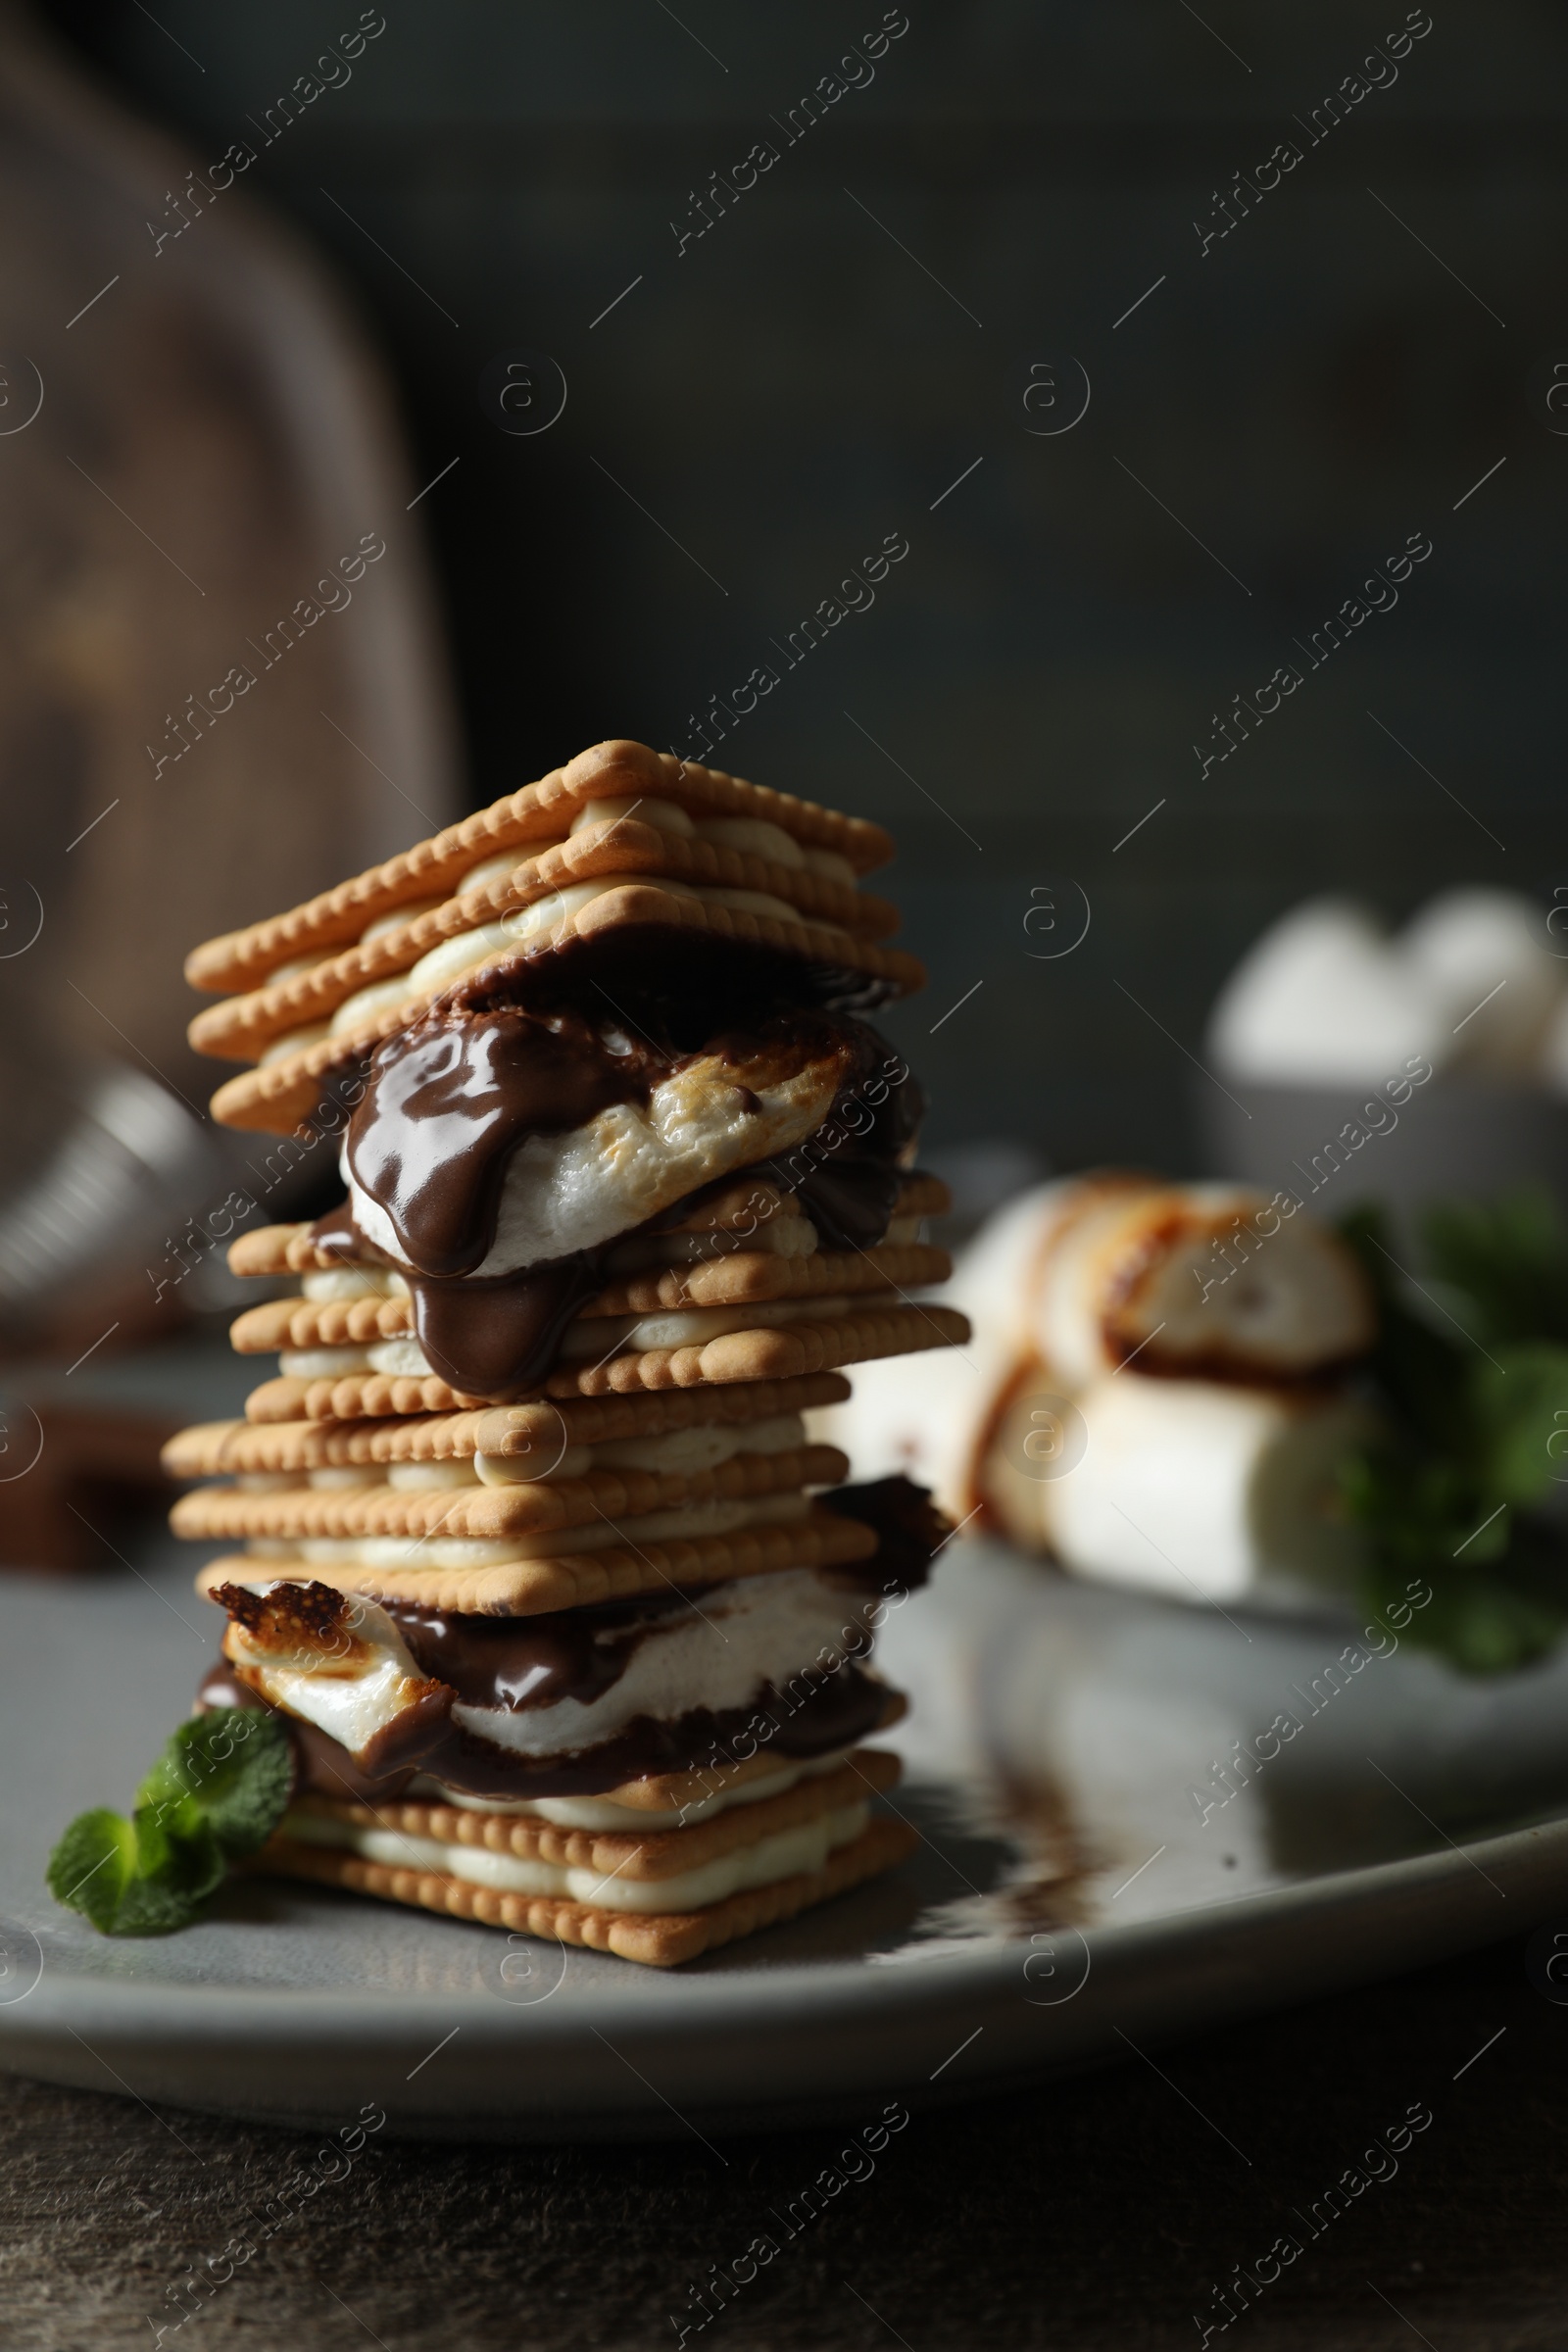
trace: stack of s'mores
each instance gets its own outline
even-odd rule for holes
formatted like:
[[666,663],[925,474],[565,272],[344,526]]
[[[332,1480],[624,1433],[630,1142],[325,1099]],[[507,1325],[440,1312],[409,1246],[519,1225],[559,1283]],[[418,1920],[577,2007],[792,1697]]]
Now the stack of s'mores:
[[914,1833],[873,1801],[897,1781],[897,1758],[864,1745],[905,1704],[866,1665],[879,1618],[922,1579],[946,1530],[921,1491],[900,1478],[845,1489],[846,1456],[809,1437],[808,1416],[848,1396],[843,1364],[961,1342],[964,1319],[923,1297],[950,1267],[921,1235],[946,1191],[913,1165],[922,1098],[902,1059],[860,1016],[922,981],[915,959],[885,942],[897,916],[860,882],[892,850],[881,828],[627,742],[612,742],[308,905],[197,949],[188,976],[221,998],[193,1023],[199,1048],[249,1064],[214,1098],[221,1121],[301,1138],[339,1157],[346,1198],[317,1222],[246,1232],[230,1261],[273,1290],[233,1326],[236,1349],[278,1359],[239,1420],[187,1430],[169,1448],[172,1472],[204,1483],[175,1506],[178,1533],[232,1546],[197,1579],[229,1619],[202,1702],[279,1709],[296,1740],[297,1789],[261,1867],[662,1965],[690,1958],[835,1895],[904,1858]]

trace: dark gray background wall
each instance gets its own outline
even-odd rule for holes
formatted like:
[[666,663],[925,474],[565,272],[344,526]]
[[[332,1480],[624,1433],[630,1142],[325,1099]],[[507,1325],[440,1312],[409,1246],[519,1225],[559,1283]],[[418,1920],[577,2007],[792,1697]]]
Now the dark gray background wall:
[[[1550,431],[1542,371],[1568,353],[1568,27],[1558,8],[1440,1],[1396,75],[1312,145],[1313,112],[1407,16],[1403,5],[908,4],[908,31],[702,238],[676,246],[711,171],[726,174],[883,15],[877,3],[766,10],[723,0],[599,0],[552,8],[500,0],[385,0],[386,30],[260,158],[244,181],[328,255],[396,368],[422,483],[453,466],[421,502],[447,599],[478,804],[609,732],[695,751],[690,715],[742,680],[887,532],[907,536],[908,557],[712,754],[741,773],[880,816],[901,841],[890,882],[933,985],[887,1022],[930,1081],[938,1140],[1015,1135],[1064,1165],[1107,1155],[1193,1166],[1189,1062],[1214,986],[1260,924],[1308,889],[1350,886],[1396,913],[1447,880],[1501,880],[1547,898],[1568,873],[1561,821],[1562,523],[1568,442]],[[187,134],[204,167],[252,125],[360,13],[343,2],[73,1],[48,22],[131,107]],[[486,365],[519,352],[556,361],[569,397],[548,431],[508,434],[480,405]],[[1413,531],[1434,546],[1398,596],[1314,672],[1296,649]],[[1214,716],[1294,659],[1306,682],[1231,759],[1200,774]],[[1293,137],[1303,158],[1221,241],[1216,197]],[[1024,406],[1035,366],[1054,366],[1054,409]]]

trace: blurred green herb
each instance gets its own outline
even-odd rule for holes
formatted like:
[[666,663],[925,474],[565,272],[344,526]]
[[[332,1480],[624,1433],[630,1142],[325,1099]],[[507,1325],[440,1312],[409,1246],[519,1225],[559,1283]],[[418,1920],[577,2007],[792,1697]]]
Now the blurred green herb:
[[294,1771],[291,1742],[280,1719],[262,1709],[216,1708],[179,1726],[139,1789],[130,1819],[103,1807],[80,1815],[71,1824],[50,1857],[47,1883],[59,1901],[82,1912],[102,1934],[155,1935],[184,1926],[222,1880],[231,1862],[257,1849],[273,1831],[287,1806]]
[[1361,1209],[1340,1227],[1372,1283],[1379,1310],[1379,1338],[1369,1363],[1382,1405],[1383,1433],[1348,1462],[1343,1482],[1348,1508],[1371,1541],[1367,1599],[1377,1608],[1399,1596],[1412,1573],[1427,1580],[1434,1595],[1409,1634],[1472,1673],[1521,1666],[1553,1646],[1568,1620],[1568,1540],[1540,1514],[1560,1483],[1568,1487],[1568,1239],[1549,1200],[1533,1192],[1494,1203],[1452,1203],[1431,1209],[1421,1226],[1426,1260],[1417,1272],[1396,1255],[1381,1212]]

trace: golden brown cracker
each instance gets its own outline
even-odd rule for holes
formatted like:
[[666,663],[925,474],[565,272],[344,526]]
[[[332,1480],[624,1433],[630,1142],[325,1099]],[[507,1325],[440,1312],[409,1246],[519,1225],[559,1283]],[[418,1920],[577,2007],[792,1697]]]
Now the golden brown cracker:
[[893,1215],[898,1218],[910,1216],[931,1217],[945,1215],[951,1210],[953,1203],[951,1189],[943,1179],[917,1169],[904,1178]]
[[647,796],[667,799],[705,814],[754,816],[772,822],[806,845],[835,851],[861,873],[887,861],[894,844],[881,827],[672,757],[626,739],[612,739],[590,748],[557,770],[404,853],[290,910],[202,944],[186,958],[186,977],[194,987],[220,992],[256,987],[278,963],[352,943],[371,921],[414,900],[444,896],[466,871],[507,849],[563,837],[580,808],[590,801]]
[[794,1258],[768,1252],[738,1250],[682,1267],[653,1270],[611,1284],[580,1307],[584,1318],[811,1298],[829,1298],[886,1289],[925,1288],[950,1276],[953,1262],[946,1251],[921,1244],[882,1245],[852,1252],[819,1250]]
[[831,1771],[806,1776],[785,1792],[727,1808],[690,1826],[660,1830],[584,1831],[559,1827],[539,1818],[417,1800],[390,1799],[369,1803],[311,1795],[295,1800],[290,1809],[360,1829],[376,1829],[560,1866],[590,1869],[630,1882],[649,1883],[676,1876],[895,1788],[902,1774],[899,1758],[885,1751],[862,1749]]
[[481,1453],[517,1460],[558,1458],[563,1446],[660,1437],[700,1426],[734,1426],[844,1402],[850,1383],[839,1373],[824,1373],[792,1382],[757,1383],[710,1392],[692,1391],[479,1408],[473,1411],[357,1423],[226,1420],[181,1430],[163,1449],[163,1466],[172,1479],[296,1472],[331,1467],[461,1460]]
[[[544,1385],[544,1395],[553,1401],[796,1378],[862,1361],[967,1342],[968,1320],[952,1308],[914,1304],[729,1335],[707,1344],[611,1357],[605,1364],[557,1368]],[[457,1392],[435,1376],[346,1372],[316,1377],[282,1376],[261,1385],[247,1400],[247,1417],[256,1421],[337,1420],[450,1412],[490,1402]]]
[[606,1363],[552,1373],[547,1393],[557,1394],[557,1382],[571,1381],[571,1393],[592,1396],[640,1388],[657,1389],[793,1377],[855,1362],[963,1343],[971,1336],[967,1319],[953,1309],[913,1304],[728,1334],[700,1346],[690,1345],[612,1358]]
[[497,1486],[334,1489],[300,1487],[259,1493],[225,1485],[203,1487],[179,1498],[170,1516],[174,1534],[196,1541],[248,1539],[457,1538],[492,1541],[538,1536],[716,1501],[747,1501],[839,1483],[848,1475],[848,1458],[833,1446],[809,1446],[770,1454],[739,1453],[710,1469],[686,1474],[641,1470],[591,1469],[583,1477]]
[[810,921],[726,907],[672,895],[651,881],[614,888],[568,915],[544,938],[505,952],[455,981],[440,981],[368,1014],[362,1023],[231,1078],[213,1095],[210,1107],[215,1118],[231,1127],[290,1133],[315,1113],[331,1075],[358,1062],[458,987],[470,992],[483,982],[505,987],[568,942],[601,942],[615,932],[656,930],[724,940],[784,956],[828,977],[823,992],[843,998],[848,974],[868,1003],[915,992],[925,983],[924,966],[905,951],[877,946],[849,932]]
[[[740,1305],[924,1287],[946,1279],[953,1263],[947,1252],[925,1245],[882,1245],[855,1252],[816,1251],[801,1257],[782,1257],[771,1252],[740,1250],[683,1267],[659,1269],[612,1283],[577,1308],[584,1319],[727,1305]],[[245,1310],[230,1327],[230,1346],[241,1354],[373,1344],[414,1334],[414,1303],[408,1296],[368,1296],[343,1300],[273,1299]]]
[[546,1443],[558,1414],[570,1443],[594,1444],[660,1435],[701,1426],[743,1427],[747,1422],[806,1411],[845,1399],[851,1384],[838,1372],[825,1372],[795,1381],[766,1382],[724,1390],[631,1395],[623,1397],[546,1399],[533,1403],[493,1406],[478,1418],[474,1450],[503,1456],[525,1457]]
[[261,1425],[299,1420],[318,1421],[451,1414],[464,1409],[486,1409],[492,1400],[459,1392],[435,1375],[384,1375],[366,1372],[309,1378],[283,1374],[262,1384],[246,1397],[246,1418]]
[[247,1867],[254,1871],[294,1877],[471,1921],[605,1952],[652,1966],[672,1967],[793,1917],[901,1864],[919,1845],[919,1833],[902,1821],[876,1818],[857,1839],[831,1856],[823,1869],[737,1894],[700,1911],[683,1914],[626,1914],[594,1909],[560,1898],[502,1893],[440,1874],[393,1868],[296,1841],[274,1838]]
[[231,1554],[207,1563],[197,1572],[196,1591],[206,1598],[222,1583],[315,1582],[367,1598],[409,1602],[463,1614],[513,1616],[540,1614],[686,1586],[715,1584],[797,1569],[837,1569],[871,1557],[876,1550],[876,1535],[862,1523],[815,1508],[806,1518],[785,1523],[756,1525],[719,1536],[667,1539],[550,1559],[511,1562],[487,1568],[420,1566],[386,1569]]
[[327,1019],[358,990],[404,974],[430,950],[583,881],[632,875],[765,894],[797,908],[804,918],[874,939],[890,937],[898,928],[898,912],[888,902],[834,880],[714,844],[674,837],[629,816],[595,826],[519,862],[509,877],[484,884],[277,983],[247,991],[202,1010],[188,1026],[193,1049],[220,1057],[253,1062],[276,1037]]

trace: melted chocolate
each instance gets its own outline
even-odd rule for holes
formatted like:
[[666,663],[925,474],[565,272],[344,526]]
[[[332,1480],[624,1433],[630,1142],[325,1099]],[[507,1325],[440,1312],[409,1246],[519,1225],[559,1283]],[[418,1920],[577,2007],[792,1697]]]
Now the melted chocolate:
[[346,1155],[355,1182],[388,1214],[404,1256],[419,1274],[441,1278],[467,1276],[480,1264],[493,1243],[502,1188],[512,1153],[530,1136],[569,1132],[615,1102],[642,1101],[670,1067],[672,1056],[614,1030],[596,1030],[579,1016],[531,1014],[519,1007],[504,1007],[466,1021],[424,1021],[384,1044],[374,1058],[366,1094],[350,1125]]
[[881,1722],[888,1695],[886,1689],[851,1664],[831,1675],[796,1677],[807,1688],[798,1699],[768,1684],[760,1687],[749,1705],[725,1710],[695,1709],[675,1720],[637,1717],[615,1738],[576,1754],[532,1761],[451,1725],[446,1740],[421,1760],[421,1769],[449,1786],[478,1796],[518,1797],[597,1793],[630,1780],[765,1753],[787,1760],[800,1760],[859,1741]]
[[822,1572],[833,1582],[857,1589],[906,1594],[927,1583],[932,1559],[954,1531],[932,1501],[930,1492],[902,1475],[857,1486],[845,1486],[818,1494],[816,1502],[839,1515],[868,1526],[878,1535],[877,1550],[869,1559]]
[[322,1252],[343,1257],[346,1262],[390,1265],[395,1262],[361,1230],[354,1217],[352,1200],[346,1197],[343,1201],[315,1221],[310,1230],[311,1241]]
[[431,1369],[458,1393],[502,1401],[542,1385],[555,1363],[563,1333],[580,1305],[603,1286],[603,1250],[583,1250],[500,1277],[444,1282],[413,1274],[408,1278],[414,1301],[416,1332]]
[[587,939],[546,940],[461,977],[441,1000],[443,1008],[483,1009],[496,1003],[524,1003],[539,1008],[579,1005],[599,996],[609,1004],[624,1007],[648,1032],[685,1037],[693,1046],[711,1033],[713,1005],[722,1004],[733,1021],[753,1025],[805,1004],[839,1011],[865,1011],[887,1002],[899,985],[843,966],[661,921],[621,925]]
[[[467,1795],[504,1799],[600,1793],[634,1779],[772,1754],[782,1761],[803,1760],[860,1740],[880,1724],[889,1698],[885,1688],[851,1664],[828,1676],[803,1671],[786,1692],[764,1684],[748,1706],[722,1710],[696,1709],[673,1722],[639,1716],[612,1740],[577,1753],[531,1761],[449,1723],[423,1726],[419,1752],[375,1759],[385,1767],[378,1775],[368,1772],[329,1736],[284,1712],[300,1760],[300,1787],[319,1793],[373,1802],[401,1795],[417,1770]],[[197,1705],[267,1706],[270,1703],[236,1681],[226,1660],[220,1659],[201,1685]]]
[[669,1592],[527,1617],[495,1617],[438,1611],[409,1603],[383,1602],[421,1672],[449,1684],[464,1703],[519,1712],[573,1700],[590,1705],[617,1683],[645,1639],[687,1602],[687,1594],[673,1588]]
[[[389,1216],[406,1261],[416,1335],[430,1368],[460,1394],[501,1400],[539,1389],[554,1366],[563,1332],[581,1304],[602,1286],[608,1244],[493,1278],[473,1275],[494,1245],[502,1190],[513,1153],[531,1136],[570,1131],[616,1102],[640,1102],[692,1052],[731,1050],[739,1058],[772,1050],[786,1058],[850,1046],[853,1065],[822,1127],[800,1147],[715,1181],[726,1186],[744,1171],[797,1196],[828,1248],[868,1248],[884,1236],[901,1184],[901,1164],[924,1107],[919,1090],[882,1039],[861,1023],[800,1011],[763,1022],[758,1035],[713,1038],[710,1011],[662,1004],[642,1008],[659,1031],[589,1022],[578,1012],[502,1004],[433,1015],[380,1047],[349,1129],[348,1162],[355,1181]],[[389,1263],[356,1227],[347,1201],[313,1228],[323,1250]],[[651,1222],[648,1231],[678,1221],[698,1193]],[[741,1087],[748,1111],[760,1111],[758,1096]]]
[[[461,1394],[500,1400],[543,1384],[555,1361],[563,1332],[580,1304],[603,1285],[604,1250],[579,1251],[497,1278],[468,1277],[446,1281],[402,1270],[411,1292],[416,1335],[431,1370]],[[349,1199],[314,1223],[310,1236],[318,1249],[352,1263],[396,1264],[358,1227]]]

